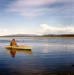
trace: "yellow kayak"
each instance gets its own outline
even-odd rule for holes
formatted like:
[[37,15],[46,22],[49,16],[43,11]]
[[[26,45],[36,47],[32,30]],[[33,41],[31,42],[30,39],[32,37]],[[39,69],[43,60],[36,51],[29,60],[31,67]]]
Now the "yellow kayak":
[[24,49],[28,50],[31,50],[33,48],[30,46],[24,45],[14,46],[6,45],[5,48],[10,49],[15,49],[26,50]]
[[32,50],[28,50],[24,49],[26,50],[18,49],[6,49],[6,52],[11,52],[9,53],[13,52],[11,53],[17,52],[21,52],[29,54],[32,54]]

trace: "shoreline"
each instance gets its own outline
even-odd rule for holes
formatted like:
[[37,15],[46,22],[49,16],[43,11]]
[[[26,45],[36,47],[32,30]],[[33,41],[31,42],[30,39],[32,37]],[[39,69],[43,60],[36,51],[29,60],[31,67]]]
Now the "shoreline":
[[0,36],[0,38],[74,38],[74,36]]

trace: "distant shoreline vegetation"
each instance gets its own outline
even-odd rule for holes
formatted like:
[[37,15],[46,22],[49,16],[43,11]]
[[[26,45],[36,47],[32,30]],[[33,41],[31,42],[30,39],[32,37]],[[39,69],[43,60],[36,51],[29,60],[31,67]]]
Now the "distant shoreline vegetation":
[[10,35],[0,36],[1,37],[74,37],[74,34],[61,34],[57,35],[55,34],[51,34],[39,35],[35,35],[31,34],[33,35],[29,34],[17,34],[15,35]]

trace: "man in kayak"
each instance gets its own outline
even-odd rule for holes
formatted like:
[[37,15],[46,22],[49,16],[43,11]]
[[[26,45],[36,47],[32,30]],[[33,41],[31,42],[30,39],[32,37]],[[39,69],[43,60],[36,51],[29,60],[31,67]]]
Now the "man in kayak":
[[9,44],[12,46],[17,46],[15,39],[12,39],[11,43]]

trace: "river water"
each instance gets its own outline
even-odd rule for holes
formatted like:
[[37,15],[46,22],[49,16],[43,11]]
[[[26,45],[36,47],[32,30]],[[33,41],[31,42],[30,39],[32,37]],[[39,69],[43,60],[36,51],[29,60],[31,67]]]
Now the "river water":
[[15,38],[16,41],[18,45],[25,44],[30,45],[28,46],[32,46],[32,50],[31,51],[23,50],[9,50],[4,48],[5,45],[9,45],[11,40],[13,39],[11,38],[0,38],[0,75],[74,75],[74,38],[68,38],[70,37],[66,38],[66,37],[64,38]]

